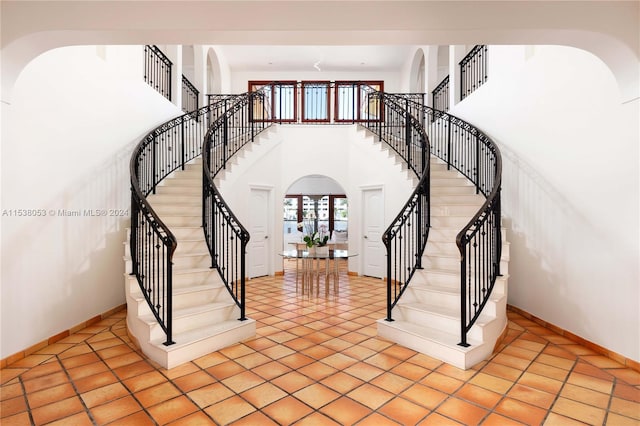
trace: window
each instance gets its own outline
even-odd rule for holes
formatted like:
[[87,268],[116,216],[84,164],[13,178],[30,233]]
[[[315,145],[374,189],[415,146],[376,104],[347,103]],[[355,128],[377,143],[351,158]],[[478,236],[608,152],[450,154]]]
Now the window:
[[329,122],[330,118],[329,112],[330,104],[330,82],[302,81],[302,122]]
[[[365,121],[378,121],[382,119],[381,109],[382,105],[377,97],[369,97],[372,92],[383,91],[383,81],[341,81],[333,83],[329,81],[303,81],[299,83],[294,81],[277,82],[259,81],[249,81],[248,88],[250,92],[258,92],[253,102],[252,117],[254,121],[293,122],[330,122],[333,116],[334,122],[351,123]],[[334,111],[331,111],[332,100]],[[300,114],[297,108],[300,103]]]
[[323,196],[301,195],[289,194],[285,196],[283,203],[284,221],[284,235],[295,235],[297,231],[297,224],[305,219],[313,219],[318,230],[322,227],[332,234],[334,232],[343,234],[345,240],[348,227],[348,203],[345,195],[327,195]]
[[253,119],[258,121],[297,122],[297,98],[296,94],[297,82],[281,82],[275,83],[269,82],[249,81],[249,91],[252,92],[262,90],[263,95],[255,98],[253,102]]
[[377,91],[383,91],[383,81],[377,81],[359,82],[353,81],[343,81],[335,83],[335,122],[353,122],[371,120],[379,120],[381,116],[377,99],[369,99],[368,94]]

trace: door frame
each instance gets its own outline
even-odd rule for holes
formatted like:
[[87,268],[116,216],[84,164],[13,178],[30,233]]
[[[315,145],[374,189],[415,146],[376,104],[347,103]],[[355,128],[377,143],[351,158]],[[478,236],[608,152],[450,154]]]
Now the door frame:
[[[360,256],[360,275],[365,275],[366,256],[365,251],[365,244],[364,240],[365,234],[365,220],[364,216],[365,214],[364,210],[366,205],[365,201],[366,193],[370,191],[379,191],[382,198],[383,209],[380,213],[381,217],[381,221],[383,228],[381,234],[384,232],[385,220],[384,202],[385,198],[384,184],[372,184],[368,185],[363,185],[359,186],[361,195],[360,197],[361,219],[359,229],[360,227],[360,244],[359,244],[361,256]],[[384,253],[382,260],[382,280],[386,275],[386,252],[382,243],[380,240]]]
[[[251,207],[251,194],[253,190],[264,191],[267,193],[267,216],[266,220],[267,226],[267,234],[269,238],[267,239],[266,248],[267,276],[271,276],[274,274],[273,269],[274,268],[273,261],[274,240],[273,236],[274,232],[274,186],[265,184],[249,184],[248,205],[248,211]],[[247,265],[247,277],[250,277],[250,265]],[[249,250],[247,246],[247,258]],[[251,229],[251,224],[250,222],[249,229]]]

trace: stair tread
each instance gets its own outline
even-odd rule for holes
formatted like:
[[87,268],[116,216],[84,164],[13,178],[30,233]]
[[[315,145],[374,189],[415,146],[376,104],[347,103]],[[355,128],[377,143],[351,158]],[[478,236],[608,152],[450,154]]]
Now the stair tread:
[[[398,303],[398,306],[406,307],[422,311],[427,312],[457,320],[460,320],[460,311],[458,307],[453,308],[440,305],[435,305],[422,302],[410,302],[406,303]],[[481,314],[476,321],[474,325],[483,325],[495,318],[485,314]]]
[[178,294],[184,294],[196,292],[204,290],[215,290],[220,289],[225,287],[222,283],[218,283],[218,285],[210,284],[191,285],[182,287],[174,288],[173,291],[174,296]]
[[173,334],[172,338],[175,343],[169,346],[164,345],[164,338],[152,340],[150,343],[156,346],[161,347],[168,351],[172,351],[201,340],[212,337],[227,331],[242,327],[251,323],[254,320],[240,321],[236,319],[231,319],[202,327]]
[[460,341],[460,336],[457,334],[448,333],[439,329],[429,327],[402,320],[395,320],[392,322],[386,322],[384,323],[390,327],[410,333],[420,337],[462,352],[467,352],[481,345],[483,342],[472,339],[466,339],[471,346],[466,348],[458,345]]
[[[208,303],[181,308],[173,310],[173,320],[175,321],[181,318],[216,310],[235,307],[235,304],[231,302],[208,302]],[[148,323],[153,323],[157,322],[155,316],[151,314],[146,315],[140,315],[139,318],[144,321]]]

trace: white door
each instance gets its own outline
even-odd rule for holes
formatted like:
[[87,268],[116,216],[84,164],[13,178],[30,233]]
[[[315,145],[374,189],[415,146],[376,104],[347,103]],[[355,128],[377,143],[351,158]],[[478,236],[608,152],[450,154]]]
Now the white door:
[[251,188],[250,192],[249,211],[250,217],[249,226],[250,240],[247,249],[247,269],[248,277],[250,278],[268,275],[269,271],[268,265],[269,253],[269,225],[269,220],[272,214],[269,203],[270,190],[263,189]]
[[382,188],[375,188],[363,190],[363,275],[381,278],[385,277],[385,249],[381,239],[384,231],[384,204]]

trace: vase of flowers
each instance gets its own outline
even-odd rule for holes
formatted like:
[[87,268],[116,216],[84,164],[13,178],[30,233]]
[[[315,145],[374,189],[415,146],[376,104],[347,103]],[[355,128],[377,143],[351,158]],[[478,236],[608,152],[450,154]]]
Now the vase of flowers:
[[319,226],[319,230],[315,232],[313,220],[306,219],[302,222],[298,223],[298,230],[304,233],[303,240],[306,244],[307,250],[310,255],[316,255],[318,247],[322,250],[327,250],[328,255],[327,241],[328,243],[329,236],[325,225]]

